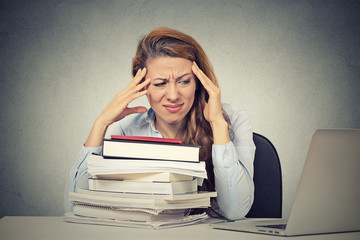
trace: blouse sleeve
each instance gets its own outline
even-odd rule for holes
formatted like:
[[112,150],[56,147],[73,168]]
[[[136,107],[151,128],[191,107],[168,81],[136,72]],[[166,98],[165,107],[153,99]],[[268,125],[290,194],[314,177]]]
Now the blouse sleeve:
[[238,110],[231,113],[230,119],[234,135],[231,137],[231,141],[225,145],[213,145],[212,154],[214,168],[215,182],[216,190],[218,194],[217,199],[217,203],[219,207],[219,213],[228,219],[233,220],[243,218],[250,209],[253,202],[254,191],[253,176],[253,164],[255,152],[255,147],[253,139],[252,125],[248,119],[247,114],[243,111]]
[[87,172],[87,157],[93,153],[97,154],[101,154],[102,152],[102,146],[94,147],[86,147],[82,146],[78,155],[75,162],[73,164],[71,168],[69,178],[67,183],[67,187],[65,189],[65,193],[64,208],[67,212],[72,210],[72,204],[70,200],[69,202],[69,192],[76,192],[76,189],[79,188],[88,189],[88,178],[90,177],[88,173]]

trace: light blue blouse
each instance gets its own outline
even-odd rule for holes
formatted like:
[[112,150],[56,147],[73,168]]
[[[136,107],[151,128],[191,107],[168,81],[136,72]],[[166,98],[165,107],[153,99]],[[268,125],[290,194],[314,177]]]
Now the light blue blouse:
[[[255,146],[253,141],[252,126],[245,112],[234,108],[228,104],[223,104],[223,109],[229,114],[233,134],[230,134],[231,141],[225,145],[212,145],[212,159],[214,167],[215,183],[217,194],[217,203],[218,207],[216,211],[228,219],[233,220],[243,218],[247,213],[252,205],[254,193],[253,174],[253,164],[255,152]],[[141,136],[162,137],[161,133],[153,126],[153,122],[155,115],[152,109],[145,113],[133,114],[126,117],[121,120],[110,125],[107,130],[105,137],[110,137],[110,135],[126,135]],[[93,153],[102,154],[102,146],[94,147],[82,147],[71,169],[67,186],[65,190],[65,211],[71,211],[72,205],[68,198],[69,191],[74,191],[78,188],[88,189],[88,179],[90,176],[87,172],[87,156]]]

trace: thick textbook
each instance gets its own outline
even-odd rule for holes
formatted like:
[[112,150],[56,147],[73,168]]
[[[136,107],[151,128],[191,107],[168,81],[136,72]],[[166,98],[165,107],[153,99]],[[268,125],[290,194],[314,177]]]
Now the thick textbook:
[[160,160],[174,161],[195,162],[199,162],[199,154],[200,146],[196,145],[187,145],[174,143],[141,141],[133,140],[112,139],[104,138],[103,141],[103,156],[109,158],[132,158],[137,159]]
[[207,178],[206,166],[204,161],[198,162],[190,162],[168,161],[146,160],[147,161],[136,159],[107,159],[100,155],[92,154],[87,157],[87,172],[92,176],[96,175],[109,174],[139,173],[162,172],[168,172],[182,174],[200,178]]
[[153,221],[149,222],[137,221],[117,220],[113,219],[105,219],[89,217],[79,216],[76,215],[72,212],[66,212],[64,216],[64,220],[68,222],[77,223],[81,223],[101,225],[106,225],[124,227],[138,228],[155,229],[161,229],[177,227],[183,226],[190,225],[207,220],[210,217],[205,213],[185,216],[182,218],[171,219],[159,221]]
[[156,211],[151,209],[131,208],[120,208],[104,206],[99,206],[87,204],[75,204],[73,210],[74,215],[89,217],[104,219],[111,219],[133,221],[147,222],[156,221],[161,221],[173,219],[180,218],[184,217],[187,210],[185,209],[163,210]]
[[181,174],[166,172],[152,172],[148,173],[139,173],[109,174],[105,174],[95,175],[91,177],[93,178],[106,179],[121,180],[136,181],[159,182],[171,182],[186,181],[193,180],[193,176]]
[[158,194],[128,193],[110,192],[98,191],[90,190],[79,188],[78,187],[76,192],[82,194],[87,195],[100,196],[106,198],[106,197],[121,198],[128,198],[133,199],[131,198],[144,199],[153,199],[174,200],[189,200],[201,198],[217,197],[217,192],[215,191],[211,192],[207,191],[199,191],[194,193],[178,194],[175,195],[171,194]]
[[108,196],[100,195],[95,195],[83,193],[75,192],[69,192],[69,199],[75,204],[79,203],[100,206],[123,208],[143,208],[155,210],[183,209],[192,208],[206,208],[210,206],[210,197],[205,197],[193,199],[175,200],[160,199],[142,198],[124,198]]
[[119,180],[105,179],[91,178],[87,181],[89,181],[89,190],[106,191],[116,192],[133,193],[137,193],[160,194],[177,194],[192,193],[197,191],[197,179],[192,180],[188,181],[170,182],[151,182],[133,181]]

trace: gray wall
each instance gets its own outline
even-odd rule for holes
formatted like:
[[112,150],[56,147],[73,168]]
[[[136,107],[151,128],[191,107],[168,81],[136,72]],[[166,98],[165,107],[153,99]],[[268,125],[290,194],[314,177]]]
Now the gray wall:
[[[136,44],[142,35],[159,26],[167,26],[186,32],[198,40],[210,57],[221,85],[223,102],[230,102],[247,111],[254,125],[254,130],[268,137],[276,146],[282,162],[284,187],[284,216],[288,215],[294,196],[312,133],[316,128],[360,128],[360,91],[359,1],[226,1],[9,1],[0,3],[0,77],[1,81],[0,162],[0,217],[6,215],[63,215],[63,192],[69,169],[86,137],[95,118],[116,93],[126,86],[130,80],[130,67]],[[134,103],[147,105],[146,99],[142,98]]]

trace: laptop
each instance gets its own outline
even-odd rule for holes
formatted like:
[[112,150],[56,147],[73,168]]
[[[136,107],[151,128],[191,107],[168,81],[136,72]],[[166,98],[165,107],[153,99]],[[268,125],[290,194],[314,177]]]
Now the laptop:
[[354,231],[360,231],[360,129],[317,129],[313,135],[298,187],[288,219],[248,219],[233,221],[223,221],[210,224],[211,228],[218,229],[257,233],[284,236],[291,236]]

